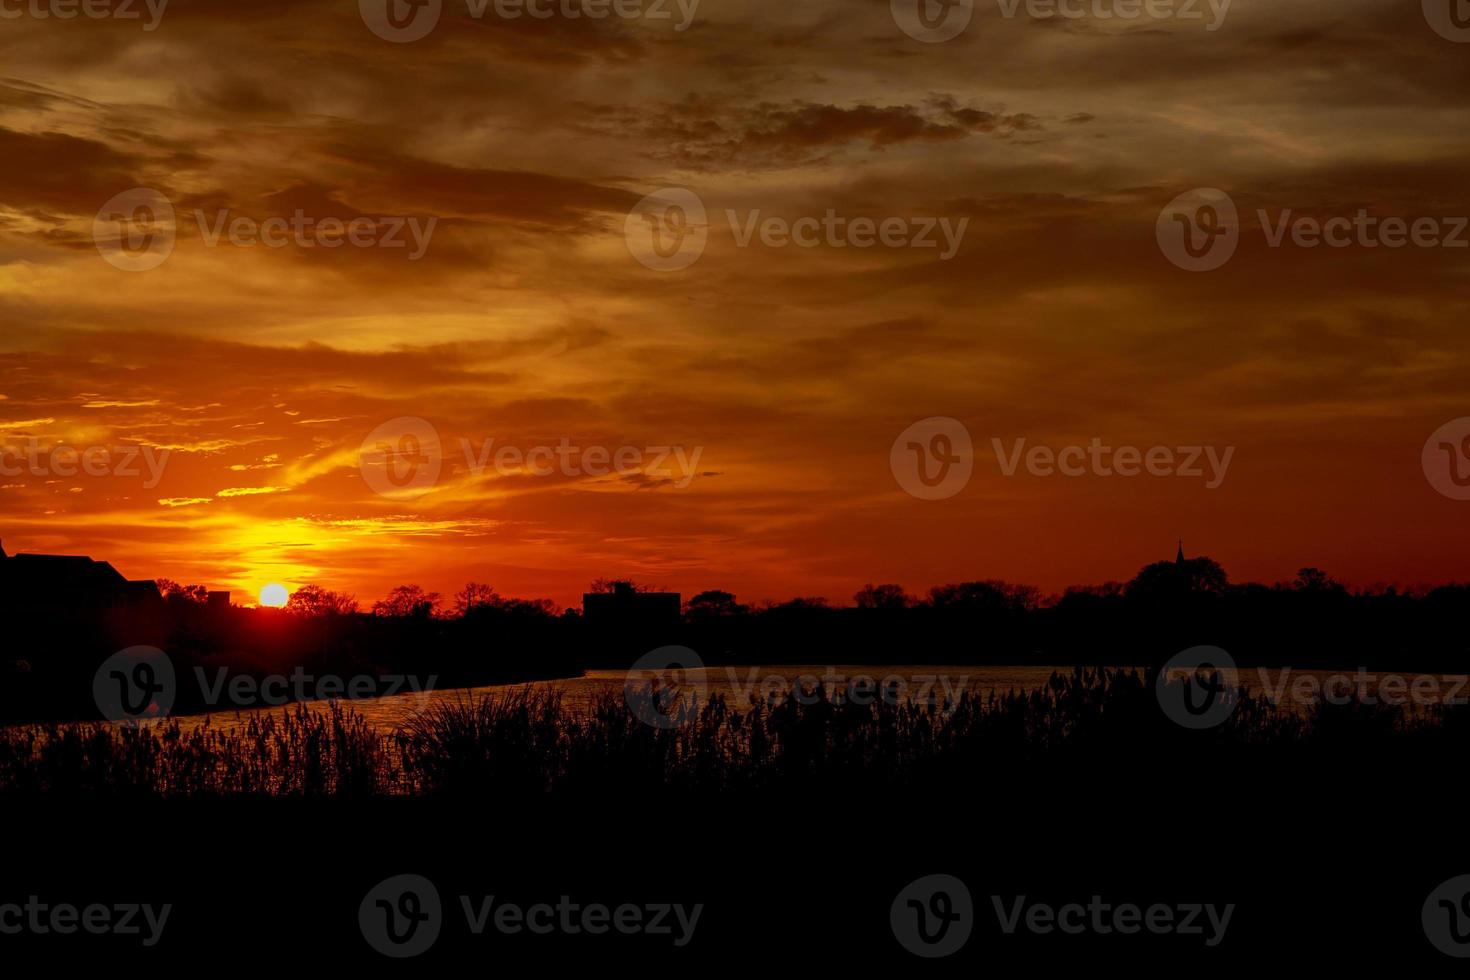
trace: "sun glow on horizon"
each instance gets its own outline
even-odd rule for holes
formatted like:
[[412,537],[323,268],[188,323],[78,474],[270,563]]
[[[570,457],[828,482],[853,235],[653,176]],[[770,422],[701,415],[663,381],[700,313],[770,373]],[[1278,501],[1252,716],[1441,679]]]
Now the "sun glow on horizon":
[[281,608],[288,604],[289,594],[285,586],[277,583],[271,583],[263,587],[259,594],[259,604],[264,607]]

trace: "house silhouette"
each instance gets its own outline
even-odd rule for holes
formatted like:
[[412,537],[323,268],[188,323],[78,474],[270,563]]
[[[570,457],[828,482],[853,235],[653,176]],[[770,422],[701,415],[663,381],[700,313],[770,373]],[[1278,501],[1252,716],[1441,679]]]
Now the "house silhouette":
[[157,584],[150,580],[128,580],[108,562],[94,560],[89,557],[21,553],[9,556],[0,544],[0,600],[15,607],[31,610],[64,608],[74,610],[99,610],[140,605],[162,601]]
[[634,641],[676,630],[681,620],[681,597],[679,593],[638,591],[629,582],[614,582],[611,592],[587,593],[583,596],[584,620],[588,626],[609,639]]

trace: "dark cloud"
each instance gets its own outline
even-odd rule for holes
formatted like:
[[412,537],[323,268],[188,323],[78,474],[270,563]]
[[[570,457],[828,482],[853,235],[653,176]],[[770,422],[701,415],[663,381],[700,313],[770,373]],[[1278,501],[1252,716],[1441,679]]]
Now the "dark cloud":
[[0,185],[0,204],[19,209],[43,208],[74,215],[91,214],[109,197],[132,186],[142,161],[101,142],[56,132],[26,133],[0,127],[0,158],[5,161],[8,176]]
[[338,145],[330,148],[331,153],[354,168],[354,190],[377,200],[389,200],[439,214],[514,220],[560,227],[584,226],[591,212],[626,212],[641,196],[630,191],[586,180],[526,171],[460,167],[379,149]]
[[860,103],[846,106],[807,102],[763,103],[744,105],[698,99],[660,106],[654,111],[604,105],[588,107],[585,128],[591,132],[610,133],[633,128],[653,143],[652,154],[698,169],[769,167],[824,163],[839,153],[880,153],[892,147],[961,141],[976,133],[1004,136],[1044,128],[1034,114],[997,112],[961,105],[952,95],[929,96],[922,106]]

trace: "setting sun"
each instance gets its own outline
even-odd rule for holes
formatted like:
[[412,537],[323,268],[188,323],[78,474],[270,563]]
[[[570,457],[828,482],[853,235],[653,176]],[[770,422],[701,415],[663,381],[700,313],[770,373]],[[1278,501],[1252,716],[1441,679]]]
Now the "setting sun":
[[288,590],[283,585],[272,583],[262,588],[259,595],[259,602],[261,606],[276,608],[284,607],[287,603],[289,596]]

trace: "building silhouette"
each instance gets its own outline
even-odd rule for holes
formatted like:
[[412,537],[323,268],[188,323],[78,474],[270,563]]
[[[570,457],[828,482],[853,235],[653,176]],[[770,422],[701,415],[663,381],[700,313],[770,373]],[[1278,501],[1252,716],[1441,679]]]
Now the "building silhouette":
[[608,640],[615,642],[639,643],[671,635],[679,628],[681,618],[681,597],[680,593],[639,591],[629,582],[614,582],[610,592],[585,593],[583,597],[584,621],[590,630]]
[[89,557],[22,553],[8,556],[0,542],[0,601],[20,609],[39,611],[58,608],[81,611],[95,611],[152,604],[162,601],[157,584],[150,580],[128,580],[108,562],[94,560]]

